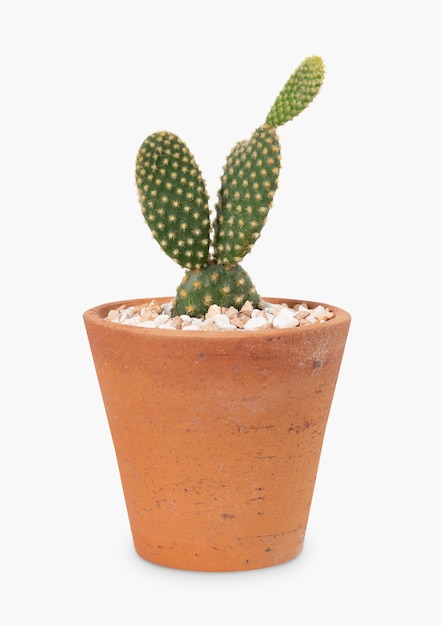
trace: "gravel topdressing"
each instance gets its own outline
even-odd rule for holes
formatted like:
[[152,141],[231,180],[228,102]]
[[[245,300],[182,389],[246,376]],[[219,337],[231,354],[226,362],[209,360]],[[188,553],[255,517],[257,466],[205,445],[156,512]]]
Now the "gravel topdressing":
[[250,302],[246,302],[240,310],[233,307],[225,308],[212,304],[204,317],[191,317],[187,315],[172,316],[172,302],[160,305],[155,299],[141,305],[126,307],[122,306],[109,312],[105,319],[117,323],[147,328],[170,330],[197,331],[249,331],[273,328],[281,329],[286,328],[291,328],[305,324],[323,323],[334,316],[332,311],[320,305],[310,309],[306,303],[296,305],[292,308],[283,303],[279,304],[268,303],[263,301],[259,309],[254,308]]

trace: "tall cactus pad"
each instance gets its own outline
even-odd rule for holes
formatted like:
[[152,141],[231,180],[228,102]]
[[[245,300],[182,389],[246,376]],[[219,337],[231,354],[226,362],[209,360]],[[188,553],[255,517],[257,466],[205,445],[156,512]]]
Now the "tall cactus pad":
[[222,185],[218,195],[214,228],[214,255],[218,262],[226,264],[239,263],[251,249],[260,234],[273,200],[277,187],[280,168],[280,144],[274,127],[262,126],[255,131],[250,139],[236,144],[228,157],[222,178]]
[[205,182],[193,156],[183,141],[178,136],[166,131],[160,131],[149,136],[143,143],[138,153],[136,163],[136,182],[143,215],[151,230],[154,237],[169,256],[183,267],[195,269],[207,264],[209,258],[210,216]]
[[203,316],[212,303],[226,308],[233,306],[240,309],[247,300],[251,301],[254,307],[259,306],[260,298],[250,278],[244,269],[239,265],[227,266],[219,264],[211,264],[201,269],[187,271],[178,289],[173,306],[174,315],[180,315]]
[[280,126],[291,120],[307,107],[317,94],[322,84],[324,77],[324,65],[320,56],[311,56],[304,60],[290,77],[279,94],[266,119],[266,123],[275,127]]

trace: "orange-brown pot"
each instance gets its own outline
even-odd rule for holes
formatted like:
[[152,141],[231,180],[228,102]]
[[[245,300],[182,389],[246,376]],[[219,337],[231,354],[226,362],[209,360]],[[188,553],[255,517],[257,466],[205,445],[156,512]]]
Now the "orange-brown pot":
[[[143,300],[103,304],[87,311],[84,320],[114,444],[135,548],[141,557],[155,563],[176,568],[204,571],[229,571],[255,569],[274,565],[293,559],[302,549],[326,425],[350,323],[350,314],[329,304],[336,317],[324,323],[300,326],[292,329],[220,332],[157,330],[123,325],[104,320],[109,310],[124,304],[141,304]],[[292,306],[298,301],[267,298],[271,302],[285,301]],[[155,298],[160,304],[172,298]]]

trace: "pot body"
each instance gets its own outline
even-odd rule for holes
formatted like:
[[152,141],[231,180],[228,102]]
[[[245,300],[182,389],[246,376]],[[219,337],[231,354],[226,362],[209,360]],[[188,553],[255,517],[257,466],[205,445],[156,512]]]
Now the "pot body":
[[[302,549],[326,425],[350,323],[350,314],[329,304],[336,317],[324,323],[305,325],[294,329],[220,332],[158,330],[127,326],[103,320],[109,310],[128,303],[118,302],[95,307],[84,314],[84,320],[116,453],[135,549],[145,560],[176,568],[201,571],[237,571],[271,566],[293,559]],[[295,304],[294,300],[268,298],[267,301]],[[160,304],[172,298],[155,298]]]

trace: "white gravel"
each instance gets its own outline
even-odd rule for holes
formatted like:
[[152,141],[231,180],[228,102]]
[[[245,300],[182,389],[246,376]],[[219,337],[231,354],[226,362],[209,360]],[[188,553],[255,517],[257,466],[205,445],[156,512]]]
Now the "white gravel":
[[262,301],[260,309],[254,309],[250,302],[246,302],[240,311],[234,307],[222,308],[213,304],[203,318],[195,318],[187,315],[171,316],[172,302],[162,305],[152,300],[142,305],[126,307],[122,306],[117,309],[109,311],[108,315],[105,319],[116,323],[154,329],[193,331],[199,330],[208,331],[250,331],[262,329],[275,328],[279,329],[290,328],[305,324],[322,323],[333,317],[333,312],[321,305],[310,309],[306,303],[298,304],[291,308],[286,304],[273,304]]

